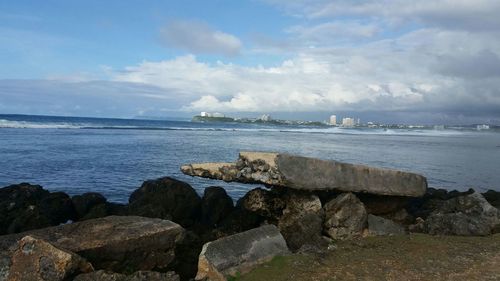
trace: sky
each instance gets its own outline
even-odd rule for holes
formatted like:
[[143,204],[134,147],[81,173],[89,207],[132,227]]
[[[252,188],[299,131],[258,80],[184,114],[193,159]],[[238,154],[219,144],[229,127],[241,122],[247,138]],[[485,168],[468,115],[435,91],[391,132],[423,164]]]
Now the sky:
[[445,124],[500,123],[500,1],[496,0],[349,0],[304,0],[120,1],[116,0],[54,1],[0,0],[0,114],[30,114],[127,118],[141,116],[170,117],[189,117],[202,111],[218,111],[230,116],[256,117],[266,112],[277,118],[319,120],[326,120],[331,113],[341,117],[358,117],[365,121],[401,123]]

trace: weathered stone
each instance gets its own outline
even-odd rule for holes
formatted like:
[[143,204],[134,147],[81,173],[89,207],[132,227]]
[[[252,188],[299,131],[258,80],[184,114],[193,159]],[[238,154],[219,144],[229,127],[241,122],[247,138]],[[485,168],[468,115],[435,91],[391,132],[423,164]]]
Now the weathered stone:
[[381,217],[368,214],[367,220],[368,226],[368,231],[369,235],[381,236],[386,235],[400,235],[406,233],[404,227],[390,220]]
[[226,276],[234,276],[238,273],[244,273],[250,270],[257,265],[270,260],[274,257],[280,255],[285,255],[289,253],[285,241],[276,226],[272,225],[267,225],[250,230],[210,242],[204,245],[199,257],[197,280],[202,280],[206,278],[213,281],[226,280]]
[[324,230],[332,239],[347,239],[360,236],[367,223],[367,212],[362,202],[352,193],[345,193],[340,195],[325,205],[325,213]]
[[79,256],[71,252],[64,250],[58,248],[45,241],[30,236],[26,236],[19,241],[18,246],[12,255],[10,270],[7,280],[12,281],[35,280],[45,280],[50,281],[65,280],[78,274],[84,272],[89,272],[93,271],[92,265]]
[[494,207],[479,193],[472,194],[453,198],[444,202],[440,208],[429,215],[425,221],[425,231],[431,234],[448,235],[487,235],[491,234],[493,229],[500,223],[500,211]]
[[215,226],[217,225],[234,210],[233,200],[227,194],[224,188],[220,187],[209,187],[204,190],[204,194],[202,198],[201,209],[201,223],[211,226]]
[[236,163],[210,163],[185,165],[180,168],[182,172],[189,175],[218,179],[226,181],[235,181],[247,183],[260,183],[277,186],[283,186],[303,190],[333,190],[338,191],[368,193],[382,195],[417,197],[424,196],[427,186],[426,178],[417,174],[393,170],[370,167],[362,165],[357,165],[311,158],[286,154],[254,152],[241,152]]
[[265,218],[275,220],[281,215],[284,208],[286,204],[283,197],[278,194],[278,193],[260,188],[256,188],[246,193],[243,197],[238,200],[237,205],[240,208],[256,214]]
[[297,251],[306,244],[317,244],[325,241],[322,237],[323,221],[324,214],[320,200],[316,195],[300,193],[291,191],[286,196],[286,207],[283,211],[283,213],[278,222],[278,226],[287,243],[288,247],[293,251]]
[[37,185],[31,185],[27,183],[20,183],[22,184],[8,186],[0,189],[0,235],[4,234],[13,233],[60,224],[74,219],[75,213],[70,199],[67,194],[60,192],[51,193]]
[[192,226],[199,216],[200,210],[201,199],[194,189],[189,184],[169,177],[160,178],[160,179],[145,181],[142,186],[131,194],[129,201],[129,214],[134,215],[157,218],[168,219],[180,224],[185,227]]
[[4,236],[0,237],[0,252],[7,250],[23,236],[31,235],[44,240],[58,248],[73,252],[87,259],[97,269],[105,269],[118,272],[138,270],[165,269],[173,259],[175,246],[183,237],[184,231],[182,227],[172,222],[164,220],[131,216],[127,217],[111,216],[102,218],[31,231],[24,233]]
[[107,271],[99,270],[99,271],[88,273],[78,275],[73,281],[179,281],[180,279],[178,275],[173,272],[162,273],[158,272],[150,271],[138,271],[130,275],[126,275]]

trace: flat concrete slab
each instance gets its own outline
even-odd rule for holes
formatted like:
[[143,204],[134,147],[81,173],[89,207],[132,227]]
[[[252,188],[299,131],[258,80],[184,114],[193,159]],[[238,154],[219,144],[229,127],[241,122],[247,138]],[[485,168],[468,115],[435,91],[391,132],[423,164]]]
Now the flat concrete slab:
[[188,175],[223,180],[229,182],[233,181],[247,183],[259,183],[278,186],[283,186],[295,189],[312,191],[321,190],[330,190],[346,192],[356,192],[383,195],[415,197],[420,197],[425,194],[427,187],[427,181],[425,177],[414,173],[339,162],[331,160],[325,160],[287,154],[259,152],[240,152],[238,160],[234,163],[202,163],[185,165],[181,167],[181,171]]

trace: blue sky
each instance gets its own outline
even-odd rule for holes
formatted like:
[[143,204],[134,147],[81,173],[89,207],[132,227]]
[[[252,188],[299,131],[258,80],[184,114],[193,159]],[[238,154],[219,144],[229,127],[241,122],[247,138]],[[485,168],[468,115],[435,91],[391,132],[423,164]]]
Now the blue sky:
[[500,2],[491,0],[382,1],[310,0],[196,1],[22,1],[0,1],[0,113],[11,113],[109,117],[156,116],[190,116],[199,111],[220,111],[230,115],[255,116],[264,112],[279,116],[321,120],[333,113],[359,116],[382,121],[436,123],[447,121],[500,123]]

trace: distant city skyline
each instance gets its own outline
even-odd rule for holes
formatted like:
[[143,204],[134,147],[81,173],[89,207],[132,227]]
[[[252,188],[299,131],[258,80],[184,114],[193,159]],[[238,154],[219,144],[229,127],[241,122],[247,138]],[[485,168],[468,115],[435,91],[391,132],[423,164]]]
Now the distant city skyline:
[[202,111],[258,116],[268,113],[277,118],[327,121],[333,111],[339,116],[344,112],[367,121],[392,123],[467,124],[479,123],[500,124],[500,2],[495,0],[419,0],[411,2],[397,0],[377,1],[317,0],[313,1],[281,0],[148,1],[144,2],[100,1],[21,0],[0,2],[0,113],[131,118],[137,116],[187,117]]

